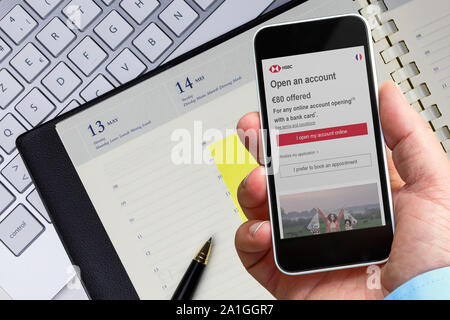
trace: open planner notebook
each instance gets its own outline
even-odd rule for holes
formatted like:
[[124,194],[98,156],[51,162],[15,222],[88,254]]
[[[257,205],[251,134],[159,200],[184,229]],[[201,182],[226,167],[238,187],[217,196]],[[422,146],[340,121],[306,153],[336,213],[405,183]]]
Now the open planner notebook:
[[392,79],[399,84],[411,104],[431,125],[447,154],[450,160],[450,133],[449,129],[450,121],[450,0],[389,0],[379,1],[359,0],[362,7],[360,13],[369,20],[372,28],[373,38],[375,45],[379,83]]
[[[215,238],[211,259],[194,298],[201,299],[266,299],[271,297],[266,290],[249,275],[240,262],[234,247],[234,233],[242,222],[235,196],[238,182],[236,170],[216,163],[224,140],[235,134],[234,129],[239,118],[244,114],[258,109],[252,45],[255,28],[219,45],[135,86],[57,124],[57,131],[110,238],[140,298],[147,299],[166,299],[170,297],[196,251],[211,235]],[[372,24],[379,81],[394,80],[399,83],[411,103],[432,125],[444,148],[450,152],[448,124],[450,110],[447,102],[449,94],[446,83],[450,80],[450,56],[448,50],[450,6],[447,0],[413,1],[390,0],[373,2],[345,0],[311,0],[267,22],[268,24],[341,14],[361,12]],[[183,149],[183,140],[189,151],[187,162],[183,163],[177,148]],[[251,163],[239,168],[249,170],[256,165]],[[239,176],[247,173],[239,169]]]

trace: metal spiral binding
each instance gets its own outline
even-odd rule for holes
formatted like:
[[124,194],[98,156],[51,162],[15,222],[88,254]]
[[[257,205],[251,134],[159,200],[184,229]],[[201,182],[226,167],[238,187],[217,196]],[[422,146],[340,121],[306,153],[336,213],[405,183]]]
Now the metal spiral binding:
[[390,36],[400,31],[393,20],[385,22],[381,19],[382,14],[388,10],[383,0],[358,0],[361,7],[359,13],[368,20],[372,30],[372,34],[374,42],[384,39],[388,41],[390,47],[383,51],[379,52],[385,64],[395,61],[399,68],[390,73],[392,78],[403,90],[405,96],[408,101],[432,127],[442,146],[447,151],[450,160],[450,148],[446,149],[443,142],[450,138],[450,131],[448,126],[441,128],[435,128],[431,121],[441,117],[441,113],[437,105],[432,105],[425,108],[422,99],[431,95],[427,85],[423,83],[418,86],[414,86],[410,79],[420,74],[420,71],[414,61],[404,64],[400,58],[409,52],[407,45],[403,40],[396,43],[392,43]]

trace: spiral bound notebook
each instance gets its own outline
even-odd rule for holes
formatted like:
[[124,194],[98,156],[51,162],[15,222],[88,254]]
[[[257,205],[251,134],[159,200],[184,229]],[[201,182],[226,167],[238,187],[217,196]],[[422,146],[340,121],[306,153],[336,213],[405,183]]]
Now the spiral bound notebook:
[[392,79],[399,84],[409,102],[431,125],[450,160],[450,17],[450,0],[359,0],[361,7],[360,14],[369,20],[372,30],[377,62],[379,83]]

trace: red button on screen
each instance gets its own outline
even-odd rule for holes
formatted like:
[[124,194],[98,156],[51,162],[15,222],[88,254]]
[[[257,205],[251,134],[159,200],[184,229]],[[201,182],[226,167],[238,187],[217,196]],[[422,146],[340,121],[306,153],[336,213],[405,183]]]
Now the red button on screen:
[[307,131],[291,133],[286,134],[278,135],[278,146],[284,146],[315,142],[329,140],[351,137],[366,135],[368,134],[367,123],[360,123],[362,124],[357,124],[327,128]]

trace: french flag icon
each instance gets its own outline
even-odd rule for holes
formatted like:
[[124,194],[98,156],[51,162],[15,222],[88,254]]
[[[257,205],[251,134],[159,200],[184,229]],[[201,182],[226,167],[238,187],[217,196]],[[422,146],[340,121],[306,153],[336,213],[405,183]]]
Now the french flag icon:
[[363,59],[363,58],[362,54],[358,53],[360,54],[356,54],[356,60],[358,61],[362,61]]

